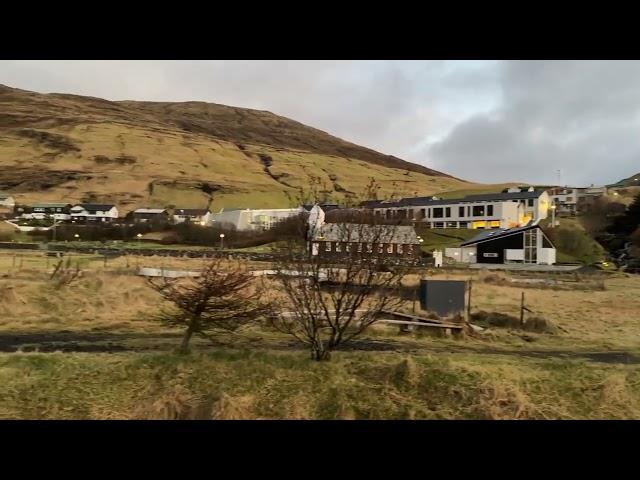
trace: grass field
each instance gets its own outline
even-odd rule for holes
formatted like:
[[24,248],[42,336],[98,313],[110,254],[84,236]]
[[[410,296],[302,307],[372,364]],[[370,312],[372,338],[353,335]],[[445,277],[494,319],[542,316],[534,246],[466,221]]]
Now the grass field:
[[[198,270],[205,264],[200,259],[140,257],[110,259],[105,267],[102,257],[72,254],[72,262],[80,262],[84,275],[73,285],[57,290],[47,277],[53,266],[37,252],[18,252],[23,263],[14,267],[12,253],[0,252],[0,352],[0,418],[530,418],[640,418],[640,316],[640,277],[614,274],[591,276],[558,275],[565,280],[563,288],[510,283],[527,279],[505,274],[438,272],[417,272],[405,278],[405,285],[415,285],[424,274],[443,279],[473,280],[472,312],[486,311],[518,316],[522,291],[532,315],[546,317],[558,330],[555,334],[496,327],[459,339],[417,333],[401,334],[391,326],[376,326],[350,348],[335,353],[330,363],[310,362],[307,353],[288,338],[266,327],[252,327],[238,336],[222,336],[216,345],[199,339],[188,357],[173,353],[179,342],[180,332],[157,325],[151,316],[162,303],[141,277],[133,275],[137,265]],[[269,264],[254,264],[252,268],[268,268]]]

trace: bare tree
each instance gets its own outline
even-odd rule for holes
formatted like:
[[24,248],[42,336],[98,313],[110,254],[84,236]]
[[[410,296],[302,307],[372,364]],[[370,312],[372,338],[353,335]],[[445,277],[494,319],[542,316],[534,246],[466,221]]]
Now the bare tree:
[[[310,349],[311,358],[315,360],[327,360],[334,349],[358,336],[378,320],[383,310],[396,307],[402,301],[400,295],[401,281],[406,272],[406,266],[400,263],[390,266],[391,258],[386,255],[397,232],[396,228],[411,228],[388,225],[341,223],[337,224],[326,224],[319,233],[311,226],[305,244],[291,242],[282,252],[276,264],[276,281],[284,299],[271,309],[270,319],[273,326],[280,331],[291,335]],[[327,239],[331,239],[331,249],[336,256],[325,256]],[[408,249],[419,248],[414,245],[404,245]],[[409,256],[407,260],[418,258]]]
[[209,332],[218,331],[233,332],[257,319],[266,313],[267,304],[260,300],[262,293],[260,286],[255,284],[253,276],[246,266],[238,262],[233,265],[224,265],[222,258],[214,258],[205,268],[199,277],[175,279],[149,280],[150,286],[162,295],[164,299],[173,304],[171,309],[162,310],[156,317],[161,323],[171,327],[180,327],[185,329],[179,352],[184,353],[188,352],[190,340],[195,334],[211,340]]
[[68,256],[66,262],[62,259],[57,263],[49,279],[53,282],[55,290],[61,289],[62,287],[70,285],[81,277],[83,275],[78,263],[77,261],[74,269],[71,264],[71,258]]

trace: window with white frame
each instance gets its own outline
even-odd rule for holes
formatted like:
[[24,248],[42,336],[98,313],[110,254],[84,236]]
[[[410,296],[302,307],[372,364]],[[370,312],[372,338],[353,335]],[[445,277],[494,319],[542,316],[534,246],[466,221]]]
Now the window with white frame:
[[331,250],[331,242],[325,242],[325,251],[330,252],[331,252],[332,248]]
[[387,253],[389,254],[393,254],[393,244],[389,244],[387,247]]

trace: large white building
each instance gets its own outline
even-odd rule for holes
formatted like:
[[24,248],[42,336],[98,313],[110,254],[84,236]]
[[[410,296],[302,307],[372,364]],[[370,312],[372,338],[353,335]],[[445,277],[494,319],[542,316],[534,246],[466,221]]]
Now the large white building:
[[469,195],[459,199],[450,199],[446,200],[429,197],[404,198],[398,201],[370,201],[362,203],[364,207],[373,209],[376,215],[389,219],[407,220],[423,223],[432,228],[507,229],[526,225],[530,223],[535,223],[547,217],[550,204],[547,192],[539,191],[529,188],[523,191],[517,187],[501,193],[474,195]]
[[215,224],[232,224],[238,231],[255,230],[267,230],[271,228],[278,222],[288,218],[300,215],[304,210],[302,207],[289,209],[223,209],[219,212],[213,214],[212,221]]

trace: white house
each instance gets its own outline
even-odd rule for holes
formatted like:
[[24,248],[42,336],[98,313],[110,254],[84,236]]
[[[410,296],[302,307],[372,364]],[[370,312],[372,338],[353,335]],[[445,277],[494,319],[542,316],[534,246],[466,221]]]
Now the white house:
[[174,223],[181,223],[188,222],[201,225],[206,226],[210,224],[212,219],[212,213],[207,209],[174,209],[173,219]]
[[31,206],[29,210],[21,215],[22,218],[29,219],[35,219],[39,220],[48,219],[52,219],[56,221],[68,221],[71,217],[70,212],[71,204],[59,203],[39,203]]
[[373,209],[376,215],[389,219],[407,220],[424,223],[431,228],[507,229],[538,222],[542,219],[547,218],[549,206],[549,197],[547,191],[535,191],[531,188],[525,191],[517,190],[491,194],[469,195],[459,199],[450,199],[446,200],[429,197],[404,198],[398,201],[373,201],[363,202],[362,206]]
[[240,231],[247,230],[267,230],[271,228],[278,222],[285,219],[299,215],[305,210],[300,207],[299,208],[285,209],[222,209],[220,212],[213,214],[212,221],[221,224],[225,223],[234,225],[236,229]]
[[71,221],[92,222],[111,222],[118,219],[119,214],[115,205],[107,204],[94,204],[85,203],[74,205],[70,210]]
[[523,227],[484,232],[454,248],[446,248],[445,255],[449,258],[461,263],[478,263],[501,264],[516,263],[552,265],[556,263],[556,248],[538,225],[530,225]]

